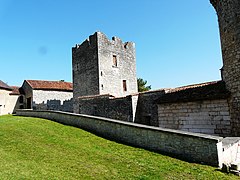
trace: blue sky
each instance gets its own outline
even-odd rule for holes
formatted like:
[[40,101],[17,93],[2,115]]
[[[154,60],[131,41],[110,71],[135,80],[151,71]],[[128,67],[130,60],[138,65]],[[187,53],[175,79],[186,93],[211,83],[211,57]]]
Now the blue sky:
[[113,35],[119,37],[124,41],[132,41],[136,43],[137,70],[137,76],[148,81],[153,89],[168,87],[173,87],[216,80],[220,79],[220,70],[222,63],[219,32],[216,13],[208,0],[117,0],[88,0],[26,0],[22,1],[16,0],[0,0],[0,79],[9,84],[21,86],[24,79],[59,80],[72,81],[71,54],[71,48],[77,44],[82,42],[96,31],[100,31],[106,34],[110,39]]

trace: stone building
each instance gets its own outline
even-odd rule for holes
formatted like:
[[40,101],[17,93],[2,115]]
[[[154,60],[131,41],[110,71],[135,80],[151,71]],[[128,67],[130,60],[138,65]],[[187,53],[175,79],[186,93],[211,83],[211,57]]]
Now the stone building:
[[72,98],[73,96],[72,83],[68,82],[60,81],[53,81],[31,80],[25,80],[21,88],[24,93],[25,99],[25,103],[24,108],[30,109],[43,110],[59,110],[61,111],[72,112]]
[[110,41],[102,32],[97,32],[92,35],[80,45],[76,45],[76,46],[72,48],[72,55],[73,77],[73,92],[74,108],[74,112],[79,113],[78,98],[81,97],[88,96],[101,95],[108,94],[115,97],[123,97],[137,92],[136,64],[135,51],[135,44],[131,42],[123,43],[120,38],[114,37]]
[[16,109],[18,109],[22,107],[22,102],[23,98],[20,94],[19,89],[19,87],[13,86],[8,86],[7,84],[0,80],[0,115],[10,114],[14,113]]

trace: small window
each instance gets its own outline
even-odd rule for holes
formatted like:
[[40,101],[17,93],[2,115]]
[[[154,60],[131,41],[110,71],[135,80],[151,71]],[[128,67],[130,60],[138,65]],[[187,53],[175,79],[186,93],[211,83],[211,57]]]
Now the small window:
[[117,67],[117,56],[115,55],[113,55],[113,66]]
[[126,80],[123,80],[123,91],[127,91],[127,85]]
[[101,76],[103,76],[103,72],[101,70]]
[[103,88],[103,84],[101,84],[101,87],[103,91],[104,86]]

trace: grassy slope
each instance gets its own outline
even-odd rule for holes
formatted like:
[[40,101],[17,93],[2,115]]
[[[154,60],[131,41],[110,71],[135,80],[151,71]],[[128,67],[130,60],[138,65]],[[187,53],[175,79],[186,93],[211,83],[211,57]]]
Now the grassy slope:
[[155,153],[140,149],[127,146],[103,139],[92,134],[76,128],[63,125],[42,119],[11,116],[2,116],[0,119],[0,176],[1,179],[83,179],[237,179],[238,177],[221,173],[212,167],[201,165],[188,163]]

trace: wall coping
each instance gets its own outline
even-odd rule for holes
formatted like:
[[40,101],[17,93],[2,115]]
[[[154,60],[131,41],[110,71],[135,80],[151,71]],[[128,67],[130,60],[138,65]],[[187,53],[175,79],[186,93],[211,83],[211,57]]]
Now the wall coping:
[[128,122],[118,120],[102,117],[88,115],[71,113],[67,112],[58,111],[46,110],[37,110],[25,109],[23,110],[16,110],[16,112],[25,112],[23,111],[30,112],[40,112],[53,113],[64,114],[74,116],[87,118],[91,118],[96,120],[107,121],[107,122],[120,124],[128,126],[132,126],[136,128],[147,129],[154,131],[161,131],[167,133],[176,134],[184,136],[191,136],[209,140],[216,141],[216,143],[220,142],[225,138],[218,136],[208,135],[206,134],[196,133],[178,130],[169,129],[165,128],[149,126],[145,125]]

